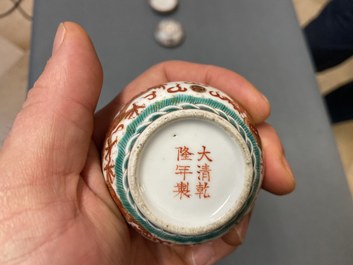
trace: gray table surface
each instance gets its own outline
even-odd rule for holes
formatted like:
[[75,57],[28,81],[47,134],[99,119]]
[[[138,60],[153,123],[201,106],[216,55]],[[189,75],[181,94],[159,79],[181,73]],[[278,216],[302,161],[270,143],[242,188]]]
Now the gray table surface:
[[155,43],[152,36],[153,29],[161,17],[149,9],[147,1],[137,0],[122,1],[114,0],[99,1],[89,0],[35,0],[32,49],[30,71],[30,85],[34,82],[43,68],[51,52],[51,45],[58,23],[65,20],[77,21],[86,28],[93,40],[103,65],[105,75],[103,92],[99,105],[102,106],[132,79],[148,67],[158,62],[169,59],[179,59],[222,66],[233,70],[243,75],[254,83],[272,102],[272,114],[270,121],[282,138],[288,158],[297,177],[297,190],[287,197],[277,197],[266,192],[261,193],[254,212],[246,241],[237,251],[218,264],[255,264],[305,264],[344,265],[353,264],[353,212],[352,201],[342,169],[325,110],[315,82],[314,75],[302,34],[297,22],[291,1],[264,0],[203,0],[183,1],[177,12],[170,16],[181,20],[187,32],[187,39],[179,49],[170,50],[162,48]]

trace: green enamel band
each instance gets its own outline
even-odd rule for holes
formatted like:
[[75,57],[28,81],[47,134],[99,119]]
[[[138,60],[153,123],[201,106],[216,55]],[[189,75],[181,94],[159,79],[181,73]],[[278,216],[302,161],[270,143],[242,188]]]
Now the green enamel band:
[[[158,101],[149,106],[137,117],[128,125],[125,133],[118,144],[118,154],[115,162],[116,188],[119,198],[123,206],[140,225],[146,230],[159,239],[172,243],[179,244],[194,244],[201,243],[220,236],[226,233],[232,227],[239,222],[246,213],[253,203],[255,199],[261,183],[261,151],[253,134],[236,111],[215,100],[207,98],[201,98],[188,95],[175,95],[174,97]],[[187,235],[177,235],[161,229],[148,221],[136,207],[130,193],[123,187],[128,187],[127,176],[123,177],[128,165],[128,159],[125,154],[126,147],[132,138],[143,131],[147,126],[143,127],[139,126],[148,118],[152,121],[157,119],[162,115],[154,114],[164,108],[169,107],[167,113],[180,110],[180,108],[174,107],[182,103],[198,105],[202,105],[207,108],[200,108],[205,111],[218,110],[220,114],[224,113],[232,118],[228,121],[235,127],[240,126],[243,130],[238,130],[244,139],[249,139],[246,143],[252,155],[253,171],[253,178],[252,189],[247,200],[238,214],[231,219],[227,224],[212,232],[206,234],[193,236]],[[233,119],[237,124],[233,124]]]

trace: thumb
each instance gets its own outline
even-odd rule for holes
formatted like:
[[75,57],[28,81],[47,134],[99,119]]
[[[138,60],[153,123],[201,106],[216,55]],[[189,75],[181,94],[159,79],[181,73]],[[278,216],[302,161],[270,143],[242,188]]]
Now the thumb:
[[37,177],[43,175],[80,173],[83,168],[87,155],[93,128],[93,116],[100,93],[102,82],[102,70],[94,48],[87,34],[78,24],[66,22],[59,25],[54,42],[52,55],[43,72],[29,93],[21,111],[17,116],[10,134],[4,143],[1,158],[10,161],[16,157],[17,163],[27,168],[35,168]]

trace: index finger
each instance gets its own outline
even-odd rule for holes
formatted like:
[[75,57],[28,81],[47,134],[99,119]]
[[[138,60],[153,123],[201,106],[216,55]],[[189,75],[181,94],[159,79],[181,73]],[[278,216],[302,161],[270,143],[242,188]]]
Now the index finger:
[[104,137],[109,125],[115,114],[122,106],[135,96],[150,87],[163,83],[174,81],[189,81],[201,83],[220,89],[226,93],[246,109],[252,120],[256,124],[262,123],[270,114],[270,106],[265,96],[261,93],[249,82],[238,74],[227,69],[211,65],[206,65],[180,61],[168,61],[155,65],[146,71],[134,80],[114,99],[104,108],[96,114],[96,127],[94,135],[97,144],[100,145]]

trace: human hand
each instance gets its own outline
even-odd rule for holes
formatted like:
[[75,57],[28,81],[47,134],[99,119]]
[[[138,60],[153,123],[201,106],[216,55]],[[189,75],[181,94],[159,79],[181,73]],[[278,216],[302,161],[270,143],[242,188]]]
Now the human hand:
[[165,62],[152,67],[128,85],[121,94],[106,107],[94,115],[102,84],[102,70],[93,46],[84,30],[74,23],[67,22],[60,25],[54,42],[52,56],[39,79],[29,93],[26,101],[16,119],[12,129],[1,150],[0,161],[0,264],[164,264],[204,265],[213,264],[235,249],[244,239],[250,216],[246,216],[238,226],[221,238],[204,244],[193,246],[170,246],[152,243],[139,235],[127,225],[110,196],[103,179],[99,153],[108,127],[116,111],[124,104],[143,89],[164,82],[180,80],[199,82],[222,89],[239,102],[247,109],[258,129],[263,143],[264,161],[266,170],[263,184],[263,188],[275,194],[285,194],[291,192],[295,185],[292,173],[284,156],[281,143],[273,128],[264,122],[270,111],[269,103],[253,86],[237,74],[219,67],[181,62]]

